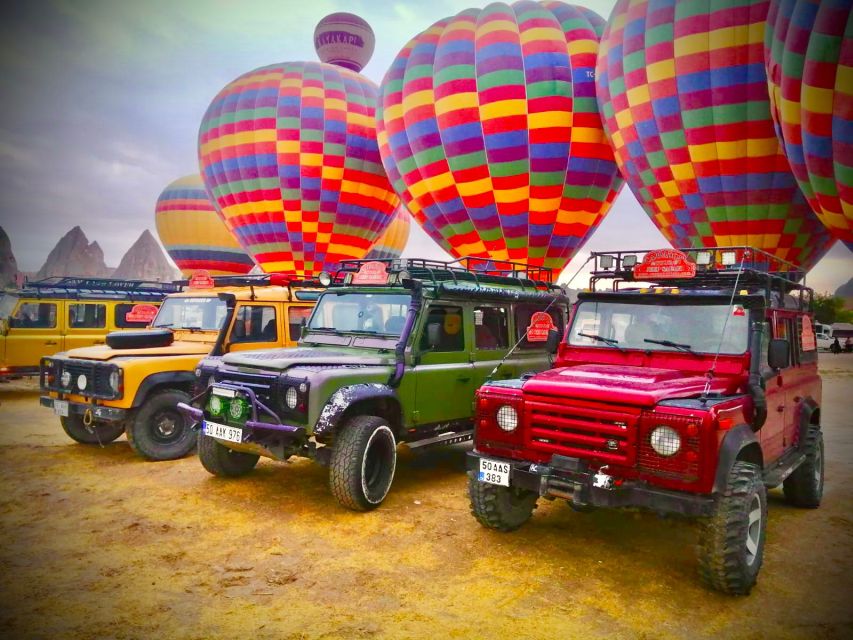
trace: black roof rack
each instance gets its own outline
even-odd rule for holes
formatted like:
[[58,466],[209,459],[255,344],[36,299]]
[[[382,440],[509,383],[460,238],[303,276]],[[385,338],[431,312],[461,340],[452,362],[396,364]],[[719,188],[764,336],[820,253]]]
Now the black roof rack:
[[617,291],[623,283],[647,283],[653,287],[665,287],[704,291],[732,289],[736,283],[741,288],[765,295],[768,305],[782,307],[786,296],[796,291],[799,295],[798,308],[812,308],[813,292],[805,283],[806,271],[793,264],[764,251],[746,246],[702,248],[677,248],[696,268],[695,276],[688,278],[663,277],[659,278],[635,278],[634,266],[641,263],[644,257],[653,250],[648,249],[601,252],[592,252],[593,263],[589,289],[594,292],[599,281],[611,281],[611,290]]
[[[262,274],[228,275],[220,275],[212,276],[215,287],[223,287],[230,286],[234,287],[249,286],[312,286],[321,287],[320,281],[315,278],[305,278],[295,274],[281,273],[266,273]],[[178,281],[181,286],[185,287],[189,286],[190,280],[186,279]]]
[[79,277],[60,277],[56,276],[36,281],[29,281],[15,294],[22,297],[26,296],[38,298],[83,299],[99,298],[104,299],[149,300],[160,300],[167,295],[181,290],[180,283],[166,283],[153,281]]
[[489,284],[500,285],[514,284],[540,291],[561,291],[560,287],[553,283],[554,275],[551,269],[522,263],[473,257],[465,257],[452,261],[445,261],[422,259],[412,259],[344,260],[340,262],[339,268],[333,275],[333,283],[339,285],[348,284],[347,274],[357,273],[364,263],[379,262],[384,263],[389,273],[407,272],[411,279],[429,282],[434,285],[445,283],[472,283],[477,287]]

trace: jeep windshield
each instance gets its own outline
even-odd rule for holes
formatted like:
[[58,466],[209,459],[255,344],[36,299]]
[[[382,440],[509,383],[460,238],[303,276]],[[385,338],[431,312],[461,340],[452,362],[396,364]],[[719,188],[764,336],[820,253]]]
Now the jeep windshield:
[[161,306],[157,315],[152,324],[152,328],[169,328],[175,330],[186,330],[219,331],[226,316],[227,309],[224,301],[216,297],[175,297],[166,299]]
[[593,346],[602,348],[637,349],[648,351],[681,351],[691,353],[716,353],[718,348],[725,354],[742,354],[748,348],[748,314],[742,306],[735,304],[732,308],[727,304],[694,304],[662,305],[657,303],[596,301],[584,301],[578,306],[569,335],[569,344],[577,346]]
[[335,293],[328,292],[322,295],[307,326],[308,332],[359,334],[382,337],[399,338],[403,329],[411,298],[408,294],[363,293],[357,292]]

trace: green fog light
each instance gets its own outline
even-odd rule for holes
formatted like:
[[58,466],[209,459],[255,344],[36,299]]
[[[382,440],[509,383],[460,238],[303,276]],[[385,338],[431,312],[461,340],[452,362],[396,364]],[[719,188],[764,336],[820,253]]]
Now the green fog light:
[[218,416],[223,413],[223,403],[219,396],[211,395],[209,403],[209,410],[213,415]]
[[248,412],[248,405],[246,401],[240,397],[236,397],[231,400],[229,408],[229,416],[234,420],[242,420]]

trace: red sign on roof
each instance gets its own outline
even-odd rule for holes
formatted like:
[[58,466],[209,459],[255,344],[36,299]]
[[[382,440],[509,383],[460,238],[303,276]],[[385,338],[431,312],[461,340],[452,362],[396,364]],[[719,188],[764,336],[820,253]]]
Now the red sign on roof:
[[696,265],[688,260],[686,254],[673,249],[652,250],[646,254],[641,262],[634,267],[633,272],[635,280],[648,280],[694,278],[696,271]]
[[543,342],[547,341],[548,335],[551,330],[556,329],[552,317],[546,312],[535,312],[532,316],[526,333],[528,342]]
[[817,347],[815,332],[810,317],[805,314],[802,319],[801,342],[803,351],[815,351]]
[[199,270],[194,272],[189,281],[189,287],[195,289],[209,289],[214,287],[215,285],[214,281],[207,270]]
[[143,322],[147,324],[153,321],[158,311],[158,307],[150,304],[136,304],[125,314],[125,321],[131,323],[141,323]]
[[387,284],[388,276],[385,263],[376,261],[372,261],[363,264],[353,278],[353,284],[360,285],[383,285]]

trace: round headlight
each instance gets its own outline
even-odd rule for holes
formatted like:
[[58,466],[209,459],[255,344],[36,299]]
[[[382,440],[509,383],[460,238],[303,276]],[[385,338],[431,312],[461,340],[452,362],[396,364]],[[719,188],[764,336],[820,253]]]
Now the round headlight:
[[303,393],[307,392],[308,386],[307,388],[307,384],[303,382],[299,386],[299,392]]
[[62,387],[69,387],[71,383],[71,373],[66,370],[61,373],[60,380]]
[[201,376],[201,368],[196,368],[194,372],[195,377],[200,378]]
[[242,398],[236,397],[230,401],[229,410],[229,415],[232,419],[236,420],[240,420],[244,415],[247,409],[247,404]]
[[496,418],[498,426],[505,431],[510,432],[516,429],[518,425],[518,415],[516,411],[512,406],[506,405],[502,405],[497,412]]
[[109,376],[109,384],[111,388],[115,393],[119,393],[120,374],[118,370],[113,370]]
[[296,388],[292,387],[288,387],[285,396],[285,402],[287,407],[292,410],[296,408],[298,399]]
[[87,378],[84,374],[80,374],[77,379],[77,386],[81,391],[86,389],[87,385]]
[[324,271],[319,274],[318,279],[322,286],[327,287],[332,283],[332,277],[330,273]]
[[223,408],[223,403],[219,396],[211,395],[209,403],[209,410],[214,416],[218,416],[222,414]]
[[667,457],[674,455],[678,452],[681,446],[681,440],[677,431],[670,427],[666,426],[658,426],[650,433],[650,443],[655,452],[662,456]]

